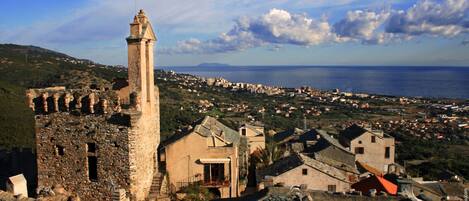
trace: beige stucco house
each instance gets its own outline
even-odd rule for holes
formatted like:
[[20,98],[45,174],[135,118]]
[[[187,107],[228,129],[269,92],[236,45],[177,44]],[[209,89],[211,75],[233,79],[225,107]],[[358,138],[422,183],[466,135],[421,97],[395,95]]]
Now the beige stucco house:
[[241,136],[245,136],[247,138],[249,150],[249,154],[253,154],[256,150],[261,149],[265,149],[265,139],[264,128],[263,126],[259,126],[248,124],[244,124],[239,128],[239,132]]
[[163,142],[160,148],[159,159],[163,167],[165,167],[169,180],[169,184],[173,190],[177,191],[184,187],[194,183],[198,183],[203,187],[205,187],[222,198],[237,197],[239,194],[239,167],[238,144],[240,140],[239,133],[224,125],[212,117],[207,116],[195,124],[195,126],[187,132],[175,135]]
[[258,181],[261,181],[264,186],[275,185],[283,185],[287,187],[306,185],[307,189],[323,191],[342,192],[350,191],[351,185],[355,181],[355,177],[351,177],[350,173],[327,164],[318,160],[313,157],[307,156],[301,153],[293,153],[292,155],[285,157],[258,171],[257,175]]
[[395,154],[395,141],[393,137],[386,134],[381,131],[375,130],[370,129],[372,128],[365,128],[355,124],[341,132],[339,140],[341,144],[355,154],[355,160],[361,162],[371,166],[384,173],[388,172],[388,168],[390,164],[394,164]]

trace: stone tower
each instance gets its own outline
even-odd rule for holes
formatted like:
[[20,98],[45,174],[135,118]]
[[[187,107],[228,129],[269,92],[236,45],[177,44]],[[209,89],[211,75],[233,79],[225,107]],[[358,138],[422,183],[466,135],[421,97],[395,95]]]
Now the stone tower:
[[44,189],[57,185],[61,185],[69,192],[76,193],[83,200],[110,200],[113,194],[124,195],[133,201],[140,201],[148,198],[153,179],[158,174],[157,159],[157,149],[160,139],[159,92],[154,83],[153,58],[153,46],[156,39],[149,20],[141,10],[130,25],[130,35],[127,39],[128,47],[128,85],[112,90],[87,88],[81,89],[65,89],[65,87],[54,87],[38,89],[30,89],[26,91],[27,103],[35,113],[37,163],[38,167],[38,189]]
[[138,199],[148,196],[149,189],[154,175],[157,171],[157,155],[156,151],[160,141],[159,108],[159,92],[154,83],[154,67],[153,46],[156,41],[156,37],[151,25],[143,10],[140,10],[130,25],[130,35],[127,39],[128,49],[128,76],[130,96],[130,101],[139,115],[138,121],[133,124],[138,128],[129,137],[131,144],[130,149],[134,148],[134,152],[130,154],[130,165],[135,168],[131,173],[131,177],[136,178],[135,183],[131,184],[131,191],[135,191]]

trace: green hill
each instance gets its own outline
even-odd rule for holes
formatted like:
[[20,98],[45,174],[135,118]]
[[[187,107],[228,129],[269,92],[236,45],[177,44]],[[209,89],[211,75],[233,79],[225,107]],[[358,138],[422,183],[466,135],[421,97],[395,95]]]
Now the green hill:
[[95,64],[87,60],[76,59],[67,55],[38,47],[32,46],[24,46],[9,44],[0,44],[0,148],[23,147],[33,147],[34,141],[34,125],[33,114],[26,105],[24,93],[27,88],[32,88],[62,85],[71,88],[107,85],[116,77],[125,77],[126,73],[121,69],[114,68],[99,64]]
[[[0,44],[0,149],[17,147],[34,148],[34,126],[33,113],[30,111],[25,102],[25,90],[28,88],[39,88],[53,86],[63,86],[70,88],[111,87],[111,82],[116,78],[127,78],[127,72],[125,68],[121,68],[94,63],[88,60],[78,59],[64,54],[34,46],[24,46],[9,44]],[[161,122],[162,140],[183,125],[187,125],[201,117],[201,115],[194,112],[180,110],[181,105],[189,106],[194,104],[197,99],[191,94],[186,93],[175,82],[167,82],[161,78],[161,73],[157,73],[158,84],[160,88],[160,103],[165,106],[161,108]]]

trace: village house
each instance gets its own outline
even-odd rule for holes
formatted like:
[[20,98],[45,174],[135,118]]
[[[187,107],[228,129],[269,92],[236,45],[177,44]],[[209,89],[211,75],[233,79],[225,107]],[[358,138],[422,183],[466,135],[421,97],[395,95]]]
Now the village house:
[[264,168],[261,168],[257,173],[257,181],[261,181],[259,185],[267,187],[276,185],[291,187],[305,186],[307,189],[314,190],[336,192],[347,192],[351,190],[351,186],[356,180],[346,172],[335,167],[322,162],[313,157],[307,156],[301,153],[293,153],[293,154],[278,160],[272,164]]
[[286,148],[285,157],[274,162],[273,164],[258,170],[258,181],[267,186],[279,184],[287,186],[298,186],[305,184],[308,189],[315,190],[338,192],[342,192],[349,191],[352,184],[358,181],[359,172],[356,167],[354,154],[344,147],[335,139],[322,130],[312,129],[306,132],[300,129],[291,129],[274,135],[274,139],[278,146]]
[[241,136],[234,130],[224,125],[212,117],[208,116],[198,122],[186,132],[174,135],[170,138],[162,143],[159,150],[161,164],[169,176],[169,184],[173,191],[178,191],[185,187],[196,183],[206,188],[219,197],[224,198],[236,197],[240,194],[239,185],[239,145],[241,141]]
[[347,147],[350,151],[354,153],[356,161],[362,162],[372,167],[387,174],[389,165],[394,164],[395,152],[395,141],[393,137],[386,134],[383,131],[373,130],[370,128],[365,128],[354,124],[340,133],[339,140],[342,146]]
[[437,200],[460,201],[464,200],[465,196],[467,197],[466,187],[464,183],[456,182],[432,181],[424,181],[418,178],[407,179],[401,178],[396,181],[398,185],[398,194],[407,197],[412,198],[416,198],[422,200]]
[[276,133],[273,137],[273,140],[286,154],[296,152],[301,152],[305,149],[306,143],[310,142],[314,142],[316,139],[314,135],[309,135],[312,133],[306,133],[302,129],[296,128],[292,128],[294,129],[290,129]]
[[245,123],[247,124],[243,124],[239,129],[239,132],[241,136],[245,136],[247,139],[249,150],[249,154],[251,154],[260,149],[265,149],[265,140],[264,127],[262,126],[257,126],[249,124]]
[[356,165],[355,160],[355,155],[349,151],[349,150],[342,146],[340,144],[337,140],[333,138],[324,131],[313,129],[307,133],[315,134],[317,141],[312,146],[307,148],[304,152],[314,156],[315,159],[329,165],[334,167],[342,171],[347,174],[350,181],[353,182],[357,181],[359,172]]

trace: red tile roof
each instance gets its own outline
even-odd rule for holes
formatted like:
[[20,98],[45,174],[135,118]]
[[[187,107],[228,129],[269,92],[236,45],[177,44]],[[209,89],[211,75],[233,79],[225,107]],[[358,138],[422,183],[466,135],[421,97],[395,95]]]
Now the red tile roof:
[[394,184],[380,176],[373,176],[368,178],[367,178],[356,183],[352,185],[352,188],[359,191],[363,192],[364,194],[369,193],[370,188],[371,189],[376,189],[378,193],[379,192],[385,192],[390,195],[396,195],[398,186]]
[[357,164],[368,172],[369,172],[377,176],[384,176],[384,174],[382,172],[375,168],[363,162],[357,161]]

